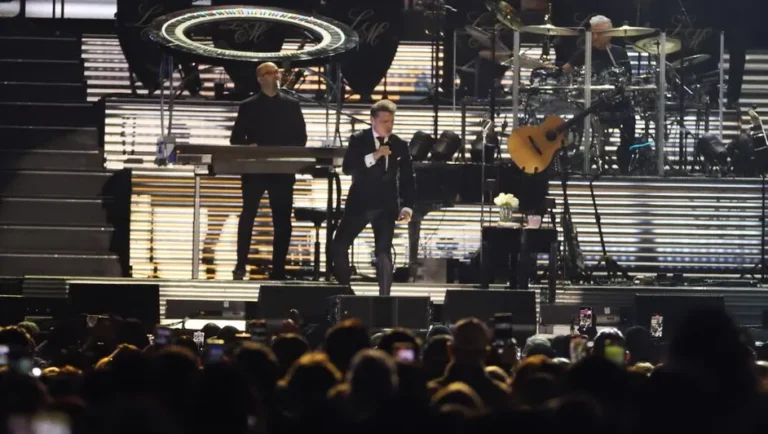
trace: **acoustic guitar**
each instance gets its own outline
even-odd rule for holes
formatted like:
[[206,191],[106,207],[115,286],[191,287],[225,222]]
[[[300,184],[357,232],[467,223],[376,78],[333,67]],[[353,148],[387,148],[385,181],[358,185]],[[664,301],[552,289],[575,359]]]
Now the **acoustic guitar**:
[[585,110],[567,121],[555,115],[548,116],[539,126],[521,126],[512,131],[507,141],[507,148],[511,159],[522,171],[528,174],[535,174],[540,173],[547,169],[553,160],[556,153],[566,146],[566,132],[575,125],[582,123],[585,118],[591,114],[613,104],[623,97],[623,88],[617,88],[613,93],[601,95],[597,101]]

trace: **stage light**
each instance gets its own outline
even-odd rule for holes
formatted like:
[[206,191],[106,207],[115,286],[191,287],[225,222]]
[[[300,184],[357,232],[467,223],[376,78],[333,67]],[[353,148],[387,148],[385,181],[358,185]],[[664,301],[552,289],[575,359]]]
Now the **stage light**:
[[433,147],[431,154],[431,160],[437,162],[443,162],[450,161],[463,144],[461,137],[452,131],[445,130],[441,135]]
[[[493,164],[499,144],[498,136],[494,133],[489,133],[486,135],[485,152],[485,160],[486,164]],[[481,133],[478,133],[472,143],[470,154],[472,162],[477,163],[481,163],[483,159],[482,157],[483,149],[483,138]]]
[[426,160],[429,154],[435,146],[436,141],[432,136],[422,131],[417,131],[412,138],[409,145],[409,150],[411,157],[414,162],[420,162]]
[[696,144],[696,152],[703,161],[702,163],[702,167],[705,171],[709,171],[715,168],[719,169],[721,174],[726,172],[728,167],[728,152],[726,151],[726,147],[720,138],[712,134],[706,134],[699,138]]

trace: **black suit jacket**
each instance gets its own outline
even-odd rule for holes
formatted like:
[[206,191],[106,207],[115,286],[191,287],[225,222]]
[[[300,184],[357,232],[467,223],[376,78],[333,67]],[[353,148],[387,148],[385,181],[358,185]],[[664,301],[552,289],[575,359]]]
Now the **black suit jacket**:
[[366,155],[373,153],[376,149],[372,130],[369,128],[355,133],[350,137],[348,147],[344,157],[342,169],[344,174],[352,175],[352,183],[347,198],[345,209],[346,213],[363,213],[370,210],[382,210],[396,218],[401,208],[414,208],[415,184],[412,164],[407,143],[395,135],[390,136],[388,142],[392,152],[389,158],[387,170],[377,164],[367,168],[365,160]]

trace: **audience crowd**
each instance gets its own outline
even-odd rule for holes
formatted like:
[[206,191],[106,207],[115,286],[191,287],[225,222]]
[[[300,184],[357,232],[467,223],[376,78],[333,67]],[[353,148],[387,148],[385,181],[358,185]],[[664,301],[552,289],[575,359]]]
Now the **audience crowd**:
[[0,329],[0,432],[40,434],[93,433],[189,434],[304,433],[443,433],[582,433],[641,434],[664,433],[768,433],[763,411],[767,411],[768,353],[722,311],[709,309],[692,311],[677,332],[661,345],[643,328],[576,331],[568,336],[534,336],[519,344],[512,339],[498,339],[484,322],[469,317],[451,327],[433,326],[423,340],[407,329],[393,329],[372,335],[358,320],[344,320],[329,329],[321,346],[311,349],[299,326],[288,320],[275,336],[248,335],[230,326],[206,325],[197,338],[205,337],[205,344],[185,335],[151,343],[143,325],[134,320],[111,320],[81,325],[79,321],[59,322],[43,334],[33,322]]

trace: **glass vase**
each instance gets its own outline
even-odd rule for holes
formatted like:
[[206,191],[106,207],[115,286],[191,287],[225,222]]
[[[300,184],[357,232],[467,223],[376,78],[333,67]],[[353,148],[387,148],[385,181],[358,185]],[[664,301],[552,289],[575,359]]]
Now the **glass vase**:
[[506,206],[503,206],[499,208],[499,222],[502,223],[511,223],[513,219],[514,212],[514,208]]

